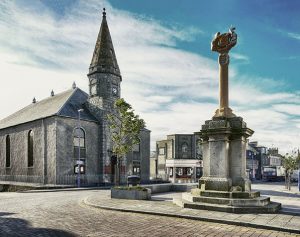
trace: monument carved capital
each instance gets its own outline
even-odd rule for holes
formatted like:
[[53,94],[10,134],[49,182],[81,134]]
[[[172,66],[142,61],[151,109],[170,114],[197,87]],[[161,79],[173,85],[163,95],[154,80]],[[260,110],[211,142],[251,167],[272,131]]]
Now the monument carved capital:
[[228,65],[229,65],[229,61],[230,61],[228,53],[223,53],[219,55],[219,64],[221,65],[225,65],[223,66]]
[[222,34],[219,32],[216,33],[214,38],[212,42],[211,43],[211,50],[217,52],[221,54],[227,54],[230,50],[230,49],[236,45],[237,41],[237,35],[235,32],[235,27],[231,27],[228,33],[224,33]]

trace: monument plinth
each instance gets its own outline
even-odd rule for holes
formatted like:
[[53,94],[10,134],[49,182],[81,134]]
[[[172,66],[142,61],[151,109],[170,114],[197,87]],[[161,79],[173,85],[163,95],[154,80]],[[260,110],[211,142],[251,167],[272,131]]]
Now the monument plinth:
[[219,91],[220,95],[219,106],[211,120],[207,120],[199,133],[202,140],[203,163],[204,167],[203,171],[203,175],[199,180],[199,187],[190,193],[184,193],[181,201],[174,200],[175,203],[188,208],[202,209],[244,213],[257,212],[255,213],[275,212],[279,210],[281,205],[277,203],[271,203],[269,197],[260,197],[260,192],[251,192],[251,183],[246,174],[246,151],[247,139],[255,132],[248,128],[242,117],[235,116],[229,106],[228,80],[229,50],[237,44],[237,35],[234,28],[230,28],[229,32],[223,34],[217,33],[211,44],[211,50],[219,53],[219,70],[220,74]]

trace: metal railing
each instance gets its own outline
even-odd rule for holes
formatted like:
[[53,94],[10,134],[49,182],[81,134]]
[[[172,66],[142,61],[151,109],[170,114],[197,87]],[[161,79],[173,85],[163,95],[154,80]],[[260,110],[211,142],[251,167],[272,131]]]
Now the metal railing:
[[[65,185],[69,185],[73,186],[77,185],[77,177],[76,173],[71,175],[59,175],[51,177],[47,176],[25,175],[0,175],[0,181],[9,182],[13,183],[14,182],[22,183],[41,184]],[[96,185],[100,183],[101,181],[101,175],[94,175],[82,174],[80,175],[81,183],[83,186],[88,185]]]
[[35,184],[43,183],[44,178],[43,176],[27,175],[0,175],[0,181],[16,182],[31,183],[37,183]]
[[[73,175],[60,175],[56,176],[56,184],[65,185],[77,185],[77,178],[78,178],[76,174],[71,174]],[[101,175],[95,175],[81,174],[80,177],[80,181],[81,185],[95,185],[100,183],[101,181]]]

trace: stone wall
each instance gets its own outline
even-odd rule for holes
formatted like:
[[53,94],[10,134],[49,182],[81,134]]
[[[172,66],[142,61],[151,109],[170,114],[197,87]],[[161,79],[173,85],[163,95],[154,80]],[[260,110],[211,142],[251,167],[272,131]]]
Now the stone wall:
[[126,174],[123,178],[123,181],[127,182],[126,181],[125,179],[127,175],[131,175],[133,172],[133,163],[135,162],[140,164],[140,174],[141,182],[146,184],[149,180],[150,176],[150,131],[146,129],[145,129],[143,130],[142,130],[139,137],[140,137],[140,142],[138,150],[134,148],[132,152],[131,152],[126,155]]
[[44,133],[44,141],[43,145],[44,153],[43,152],[44,160],[44,172],[47,179],[45,180],[45,184],[55,184],[56,182],[56,119],[55,117],[51,117],[49,118],[48,118],[43,121]]
[[[52,156],[55,150],[55,128],[55,122],[54,118],[50,118],[46,119],[43,119],[7,128],[0,130],[0,175],[6,176],[7,181],[37,182],[42,183],[47,182],[44,177],[47,176],[51,180],[51,175],[55,174],[55,166],[53,166],[53,161],[56,156]],[[33,132],[33,156],[34,162],[32,167],[28,167],[28,134],[31,129]],[[8,168],[5,167],[6,157],[6,136],[10,135],[11,159],[11,166]],[[48,168],[50,171],[46,172]]]
[[[167,154],[168,141],[166,140],[161,140],[163,141],[158,141],[156,142],[157,156],[157,178],[167,179],[166,178],[166,161],[168,153]],[[160,149],[164,149],[164,154],[160,153]]]
[[[56,133],[57,141],[56,143],[57,147],[56,154],[57,160],[56,164],[57,174],[57,183],[62,182],[63,177],[70,175],[74,175],[74,167],[78,158],[78,154],[74,154],[74,148],[73,144],[74,130],[78,125],[78,120],[72,118],[68,118],[58,117],[56,120]],[[102,169],[101,171],[99,165],[101,157],[99,156],[98,145],[99,126],[97,123],[89,121],[81,120],[81,126],[85,133],[85,146],[86,154],[85,158],[86,178],[91,180],[84,180],[87,184],[103,182],[98,179],[97,181],[95,176],[102,174]]]
[[144,182],[148,182],[150,177],[150,133],[151,133],[150,131],[145,129],[141,132],[140,137],[141,141],[140,145],[140,149],[141,167],[141,181]]
[[[90,91],[91,89],[91,85],[96,84],[97,86],[97,91],[95,95],[91,94],[91,91],[90,93],[91,97],[89,100],[92,104],[95,100],[99,102],[98,107],[107,111],[112,111],[113,109],[113,105],[116,99],[120,98],[120,85],[121,79],[120,77],[113,74],[107,73],[95,73],[91,75],[89,75],[90,87]],[[113,87],[117,88],[117,95],[113,94],[112,89]]]

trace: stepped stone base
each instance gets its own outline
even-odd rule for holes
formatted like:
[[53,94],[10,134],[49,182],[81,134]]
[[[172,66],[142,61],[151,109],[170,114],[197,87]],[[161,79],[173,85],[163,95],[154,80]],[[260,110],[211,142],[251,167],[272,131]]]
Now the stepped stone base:
[[[274,213],[278,212],[281,208],[281,203],[270,202],[270,197],[260,197],[260,192],[230,192],[208,191],[202,191],[198,189],[194,189],[191,193],[183,193],[181,199],[173,199],[173,203],[180,206],[184,208],[207,210],[227,212],[234,213]],[[200,195],[195,195],[196,190],[200,192]]]

